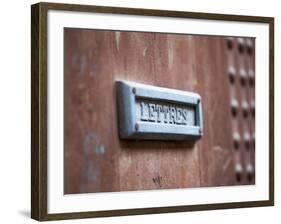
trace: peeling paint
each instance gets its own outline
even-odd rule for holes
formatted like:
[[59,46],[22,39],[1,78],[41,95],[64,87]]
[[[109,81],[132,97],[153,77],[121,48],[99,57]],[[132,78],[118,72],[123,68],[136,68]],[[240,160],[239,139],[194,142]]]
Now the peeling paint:
[[148,47],[145,47],[143,50],[142,54],[145,58],[146,54]]
[[120,39],[120,32],[115,32],[115,39],[117,51],[119,51]]
[[89,133],[85,136],[84,141],[84,153],[85,155],[92,154],[94,152],[96,145],[100,144],[99,143],[99,141],[97,137],[94,133]]
[[97,182],[99,181],[99,177],[96,172],[96,170],[93,164],[94,163],[89,163],[87,167],[87,172],[85,172],[85,176],[88,181],[91,182]]
[[81,182],[84,183],[82,189],[81,187],[81,192],[88,192],[93,190],[95,191],[99,191],[101,186],[102,174],[102,168],[101,170],[102,163],[102,159],[106,152],[106,148],[105,147],[100,141],[100,140],[96,134],[92,132],[91,132],[86,135],[84,139],[83,156],[84,157],[83,164],[82,176]]
[[222,147],[217,145],[218,146],[214,146],[213,149],[214,151],[218,151],[219,152],[223,151],[223,148]]
[[105,147],[102,145],[98,145],[96,148],[96,153],[101,155],[105,153]]
[[228,158],[224,164],[222,169],[224,173],[225,172],[226,172],[227,169],[230,165],[232,161],[232,158]]
[[171,69],[172,69],[174,57],[173,45],[172,44],[168,42],[168,68]]
[[100,143],[98,136],[93,133],[88,133],[90,134],[87,134],[84,140],[84,153],[87,154],[96,154],[101,155],[106,153],[106,149],[104,145]]

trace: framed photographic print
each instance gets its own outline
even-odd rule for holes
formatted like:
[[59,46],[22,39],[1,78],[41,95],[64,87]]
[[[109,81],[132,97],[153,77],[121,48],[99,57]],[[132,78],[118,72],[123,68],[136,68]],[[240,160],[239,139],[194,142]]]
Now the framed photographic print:
[[32,218],[42,221],[49,220],[191,211],[242,207],[269,206],[274,204],[274,104],[274,19],[269,17],[245,16],[187,12],[48,3],[32,4],[32,75]]

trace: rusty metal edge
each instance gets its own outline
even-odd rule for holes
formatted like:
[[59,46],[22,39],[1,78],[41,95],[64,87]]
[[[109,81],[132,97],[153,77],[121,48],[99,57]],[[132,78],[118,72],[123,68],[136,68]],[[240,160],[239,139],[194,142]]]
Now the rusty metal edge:
[[[219,14],[196,12],[170,11],[146,9],[111,7],[84,5],[72,4],[50,3],[43,2],[35,4],[31,6],[31,86],[31,181],[31,218],[41,221],[53,220],[116,216],[134,215],[164,213],[196,211],[249,207],[274,206],[274,17],[269,17]],[[270,65],[269,69],[270,75],[270,120],[269,124],[270,128],[269,157],[270,162],[269,177],[269,200],[231,203],[226,203],[184,206],[163,207],[135,209],[87,212],[52,214],[48,214],[47,209],[47,14],[48,10],[64,10],[69,11],[92,12],[119,14],[172,17],[183,18],[190,18],[214,20],[266,23],[269,24],[270,34],[269,43],[270,47],[269,52]]]

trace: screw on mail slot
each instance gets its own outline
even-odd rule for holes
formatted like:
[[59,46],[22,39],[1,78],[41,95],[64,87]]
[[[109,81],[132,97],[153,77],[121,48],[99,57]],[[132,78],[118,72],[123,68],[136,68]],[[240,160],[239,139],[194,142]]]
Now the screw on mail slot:
[[167,140],[195,140],[201,138],[203,134],[202,105],[201,99],[199,94],[190,92],[148,85],[127,81],[117,81],[117,95],[119,135],[121,139],[144,139]]

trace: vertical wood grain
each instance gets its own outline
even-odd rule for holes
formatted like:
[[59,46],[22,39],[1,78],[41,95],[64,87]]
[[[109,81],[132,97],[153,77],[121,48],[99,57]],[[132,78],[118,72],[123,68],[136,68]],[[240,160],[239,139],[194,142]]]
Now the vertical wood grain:
[[[227,74],[227,61],[224,37],[134,32],[108,31],[65,28],[64,36],[65,40],[64,82],[65,140],[65,194],[76,193],[178,188],[235,185],[234,156],[232,148],[232,127],[229,103],[229,78]],[[203,109],[204,134],[203,138],[196,142],[136,140],[119,140],[118,133],[115,81],[121,79],[199,93],[202,97]]]

